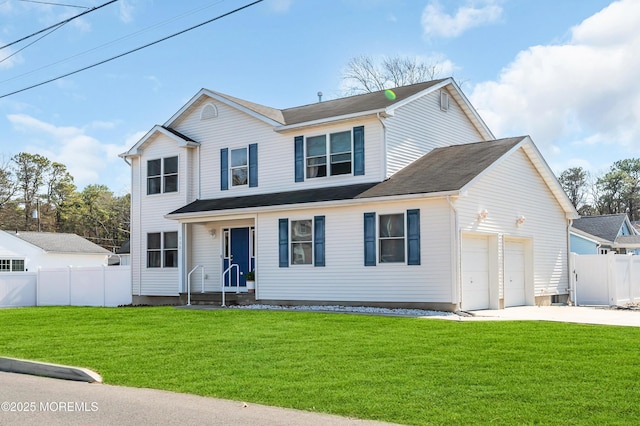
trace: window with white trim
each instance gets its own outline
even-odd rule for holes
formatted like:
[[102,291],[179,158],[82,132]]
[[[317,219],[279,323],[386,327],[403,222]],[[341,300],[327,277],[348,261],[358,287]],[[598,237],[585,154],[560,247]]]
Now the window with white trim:
[[160,159],[148,160],[147,163],[147,194],[149,195],[162,193],[177,192],[178,190],[178,156]]
[[147,233],[147,268],[174,268],[178,267],[178,233],[174,231],[175,232],[151,233]]
[[405,262],[405,235],[404,214],[390,214],[386,215],[379,215],[379,263],[401,263]]
[[291,265],[312,264],[313,260],[313,221],[310,219],[306,220],[291,220]]
[[248,185],[248,163],[247,148],[233,149],[231,151],[231,162],[230,166],[232,186],[243,186]]
[[21,272],[25,271],[25,267],[24,259],[0,259],[0,272]]
[[[352,131],[345,131],[323,135],[314,136],[306,138],[306,174],[307,178],[312,178],[348,174],[352,174],[352,154],[353,150],[352,135]],[[327,145],[327,138],[329,142]]]

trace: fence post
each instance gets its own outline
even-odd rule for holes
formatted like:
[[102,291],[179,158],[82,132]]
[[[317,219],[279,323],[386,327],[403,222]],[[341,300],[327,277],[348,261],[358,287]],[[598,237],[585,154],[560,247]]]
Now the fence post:
[[617,305],[617,296],[616,287],[617,283],[616,264],[616,254],[610,251],[607,255],[607,282],[608,300],[610,306]]
[[41,270],[41,266],[38,266],[38,269],[36,277],[36,306],[40,306],[40,288]]
[[103,270],[102,279],[102,288],[103,302],[102,306],[105,307],[106,307],[106,274],[107,274],[105,265],[102,265]]

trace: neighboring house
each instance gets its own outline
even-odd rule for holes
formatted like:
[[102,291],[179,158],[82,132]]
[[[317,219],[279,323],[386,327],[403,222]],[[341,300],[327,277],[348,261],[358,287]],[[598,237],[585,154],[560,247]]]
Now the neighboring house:
[[571,252],[579,254],[606,254],[610,252],[621,254],[640,254],[640,235],[630,221],[627,215],[623,213],[621,214],[616,214],[593,216],[585,216],[575,220],[572,225],[571,234]]
[[0,231],[0,272],[27,271],[36,271],[38,267],[48,268],[55,267],[80,266],[93,266],[106,265],[108,257],[111,253],[107,250],[75,234],[61,233],[15,231]]
[[279,110],[203,89],[163,125],[157,125],[123,155],[132,169],[131,254],[134,303],[177,303],[179,294],[185,292],[189,275],[193,291],[219,292],[223,281],[229,286],[229,264],[237,264],[242,273],[256,269],[256,300],[286,303],[328,303],[413,306],[444,310],[466,310],[536,304],[568,295],[568,236],[570,220],[578,215],[529,136],[496,140],[453,79],[443,79],[394,89]]
[[122,266],[126,266],[130,265],[130,240],[128,240],[121,245],[109,259],[109,266],[115,266],[117,265]]

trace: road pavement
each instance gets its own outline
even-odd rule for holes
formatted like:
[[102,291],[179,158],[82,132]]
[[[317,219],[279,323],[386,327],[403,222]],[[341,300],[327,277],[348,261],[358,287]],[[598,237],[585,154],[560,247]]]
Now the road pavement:
[[141,389],[47,378],[21,374],[0,372],[0,425],[46,425],[51,426],[100,425],[198,425],[265,425],[286,426],[291,425],[358,426],[390,425],[383,423],[267,406],[149,389]]

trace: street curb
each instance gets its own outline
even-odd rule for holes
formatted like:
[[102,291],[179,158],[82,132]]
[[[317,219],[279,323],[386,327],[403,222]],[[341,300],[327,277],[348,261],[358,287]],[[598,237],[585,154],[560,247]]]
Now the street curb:
[[4,357],[0,357],[0,371],[14,373],[26,374],[45,377],[93,383],[95,382],[102,383],[102,377],[97,373],[87,369],[62,365],[40,362],[36,362]]

